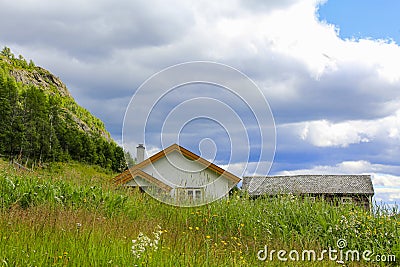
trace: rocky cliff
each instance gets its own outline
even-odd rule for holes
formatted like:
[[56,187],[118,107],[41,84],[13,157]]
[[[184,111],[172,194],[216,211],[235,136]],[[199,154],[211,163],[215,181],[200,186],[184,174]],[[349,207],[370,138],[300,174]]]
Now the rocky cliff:
[[10,76],[14,77],[16,82],[26,85],[32,85],[42,90],[47,94],[58,95],[62,100],[64,112],[75,122],[77,127],[90,135],[99,135],[105,138],[107,141],[112,142],[109,132],[105,128],[104,123],[99,119],[95,117],[88,111],[76,103],[65,84],[57,77],[45,69],[34,65],[32,61],[28,64],[22,57],[16,59],[13,54],[8,55],[0,54],[0,65],[9,72]]
[[14,77],[16,81],[25,84],[32,84],[47,91],[51,92],[54,86],[57,90],[56,91],[60,96],[72,98],[72,97],[65,84],[57,77],[50,73],[46,70],[40,67],[34,67],[36,68],[30,71],[23,69],[10,69],[10,75]]

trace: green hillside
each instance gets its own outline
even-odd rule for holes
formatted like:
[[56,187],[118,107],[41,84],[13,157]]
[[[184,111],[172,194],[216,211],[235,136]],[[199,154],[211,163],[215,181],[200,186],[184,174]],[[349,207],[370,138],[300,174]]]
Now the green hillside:
[[16,57],[7,46],[0,53],[0,124],[4,127],[0,127],[0,155],[31,165],[40,165],[45,162],[56,161],[67,161],[71,159],[98,165],[118,172],[125,168],[124,154],[122,148],[116,145],[105,128],[104,123],[82,107],[77,104],[62,81],[48,71],[35,65],[32,60],[28,63],[22,56]]

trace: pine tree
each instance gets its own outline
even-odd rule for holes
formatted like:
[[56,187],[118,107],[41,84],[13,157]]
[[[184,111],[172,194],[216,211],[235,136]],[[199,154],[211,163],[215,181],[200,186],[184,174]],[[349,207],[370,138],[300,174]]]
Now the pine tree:
[[9,77],[5,77],[3,69],[0,74],[0,123],[2,126],[0,132],[0,151],[11,159],[17,154],[17,150],[20,144],[22,138],[21,133],[22,123],[20,119],[20,111],[18,89],[17,85],[15,81]]
[[11,60],[14,60],[15,58],[14,54],[12,53],[10,48],[6,47],[4,47],[0,54],[6,57]]
[[25,123],[27,127],[27,131],[25,132],[26,138],[27,157],[37,160],[41,163],[45,158],[48,154],[50,149],[50,130],[49,109],[47,100],[45,95],[42,91],[38,89],[33,86],[29,86],[29,87],[24,94],[24,109]]

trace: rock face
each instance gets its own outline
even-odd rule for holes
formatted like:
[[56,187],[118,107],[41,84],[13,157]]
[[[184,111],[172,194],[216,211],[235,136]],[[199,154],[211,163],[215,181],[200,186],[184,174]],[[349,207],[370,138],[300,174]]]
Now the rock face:
[[9,59],[0,56],[0,60],[7,63],[10,75],[15,78],[15,81],[26,85],[33,85],[49,94],[57,95],[63,99],[65,103],[64,110],[75,123],[78,128],[90,135],[100,135],[108,141],[113,142],[109,132],[105,130],[104,123],[99,119],[95,117],[88,111],[77,104],[73,98],[65,84],[57,77],[45,69],[37,66],[32,69],[26,69],[19,67],[14,67]]
[[25,84],[32,84],[40,88],[51,91],[53,85],[56,87],[59,94],[63,97],[72,97],[70,93],[64,83],[57,77],[50,73],[46,70],[40,67],[36,67],[35,70],[30,71],[22,69],[10,69],[10,75],[14,77],[16,81]]
[[[83,120],[79,119],[76,115],[69,111],[67,111],[71,117],[72,119],[76,124],[79,128],[85,132],[90,133],[94,131],[94,129],[91,129]],[[100,132],[100,135],[107,139],[108,141],[109,135],[105,132]]]

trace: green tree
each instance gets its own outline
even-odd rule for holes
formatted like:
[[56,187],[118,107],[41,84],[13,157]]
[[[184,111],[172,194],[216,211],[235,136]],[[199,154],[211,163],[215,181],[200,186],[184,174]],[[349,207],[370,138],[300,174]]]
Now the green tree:
[[127,167],[127,166],[123,149],[120,147],[116,145],[113,146],[115,146],[114,153],[114,160],[113,164],[112,169],[117,172],[121,172],[125,170]]
[[27,90],[24,93],[24,106],[25,124],[27,128],[26,135],[26,147],[28,157],[39,161],[39,163],[46,160],[46,159],[50,153],[50,133],[51,133],[49,108],[47,99],[43,91],[33,86],[29,86]]
[[48,133],[49,141],[49,153],[48,158],[52,161],[57,161],[61,159],[62,151],[59,140],[57,134],[57,128],[60,127],[60,108],[61,102],[60,98],[54,95],[50,95],[48,98],[48,106],[49,130],[49,135]]
[[5,154],[11,159],[17,154],[18,149],[21,144],[23,137],[22,131],[23,127],[20,115],[21,115],[21,111],[19,101],[18,87],[15,81],[9,77],[6,76],[3,70],[1,70],[0,77],[0,125],[2,125],[0,132],[0,151]]
[[29,62],[28,68],[31,70],[35,69],[35,64],[31,59]]
[[5,46],[1,52],[1,56],[2,55],[6,57],[11,60],[14,60],[15,58],[14,54],[12,53],[10,48],[6,47]]

